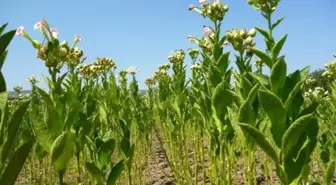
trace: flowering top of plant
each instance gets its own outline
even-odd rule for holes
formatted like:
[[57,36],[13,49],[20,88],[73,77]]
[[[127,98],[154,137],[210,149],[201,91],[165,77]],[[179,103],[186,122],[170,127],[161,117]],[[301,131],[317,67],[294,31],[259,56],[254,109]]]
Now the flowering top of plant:
[[127,71],[129,73],[133,75],[134,73],[135,75],[137,70],[134,66],[130,66]]
[[304,93],[304,97],[309,98],[311,98],[318,101],[323,99],[325,97],[329,95],[329,92],[323,88],[321,87],[315,87],[314,90],[310,89],[306,92]]
[[200,0],[199,2],[201,6],[200,7],[196,7],[193,5],[192,4],[189,8],[189,10],[193,10],[199,12],[203,17],[207,17],[211,19],[213,22],[222,21],[223,19],[225,14],[229,9],[228,5],[225,5],[220,2],[220,0],[215,0],[214,2],[210,2],[207,0]]
[[187,50],[190,57],[193,61],[196,61],[200,53],[200,50],[196,48],[190,48]]
[[255,9],[260,10],[264,12],[273,12],[275,11],[280,0],[248,0],[248,3],[254,7]]
[[336,60],[333,61],[327,64],[325,64],[326,71],[322,74],[324,76],[331,79],[335,79],[336,75]]
[[183,50],[178,50],[174,51],[170,56],[168,56],[169,61],[174,64],[182,64],[185,58],[185,54]]
[[31,83],[32,86],[37,85],[35,84],[39,83],[41,78],[36,78],[33,74],[32,76],[27,78],[26,80],[30,83]]
[[114,70],[116,67],[116,65],[112,59],[108,58],[104,57],[106,58],[97,58],[97,60],[92,64],[81,65],[78,69],[81,75],[86,78],[95,78],[103,74],[105,74],[111,70]]
[[253,27],[248,33],[246,30],[246,29],[239,30],[235,28],[231,32],[230,30],[226,31],[226,37],[228,42],[231,43],[231,44],[236,51],[241,51],[245,49],[248,49],[255,46],[255,41],[254,43],[253,39],[256,35],[256,31]]
[[35,30],[39,30],[47,41],[47,43],[41,43],[37,40],[33,40],[24,30],[24,26],[20,26],[17,30],[16,35],[25,37],[31,42],[34,48],[38,50],[37,57],[46,62],[45,63],[46,67],[51,68],[57,68],[61,66],[61,62],[65,62],[71,67],[77,66],[81,61],[80,59],[83,55],[83,51],[77,47],[75,47],[77,43],[81,41],[81,38],[77,35],[75,35],[74,43],[70,47],[66,41],[61,42],[63,43],[59,43],[59,33],[57,28],[51,28],[46,20],[42,19],[35,24],[34,27]]
[[13,87],[13,89],[17,94],[21,94],[21,92],[23,88],[22,86],[17,85]]

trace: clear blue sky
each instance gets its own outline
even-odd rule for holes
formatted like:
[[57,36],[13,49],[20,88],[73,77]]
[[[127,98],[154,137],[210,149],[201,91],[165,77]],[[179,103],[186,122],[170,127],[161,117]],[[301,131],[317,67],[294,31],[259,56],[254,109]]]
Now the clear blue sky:
[[[209,22],[195,12],[188,12],[189,4],[198,4],[198,0],[104,0],[89,1],[69,0],[48,1],[44,0],[2,0],[1,8],[0,24],[9,22],[8,29],[14,29],[22,25],[33,38],[41,40],[42,38],[38,31],[33,30],[33,25],[42,18],[46,18],[52,27],[58,28],[60,41],[64,39],[72,42],[74,33],[82,36],[82,41],[79,45],[84,51],[84,55],[88,56],[88,62],[94,61],[96,57],[111,57],[117,64],[119,70],[134,66],[140,70],[137,75],[141,88],[146,87],[143,83],[145,78],[149,77],[156,70],[158,65],[168,62],[167,57],[173,49],[186,49],[195,46],[187,41],[186,36],[191,35],[201,36],[203,23],[209,26]],[[288,67],[290,71],[310,65],[314,69],[323,68],[323,65],[333,59],[332,55],[336,53],[336,0],[282,0],[274,17],[287,16],[275,32],[276,39],[288,32],[289,36],[284,47],[284,52],[287,56]],[[48,73],[42,61],[36,59],[36,52],[25,38],[15,37],[9,48],[9,53],[3,69],[7,84],[10,89],[17,84],[22,84],[25,90],[30,87],[25,79],[31,75],[39,76]],[[225,18],[223,29],[242,28],[249,29],[254,26],[266,27],[266,23],[260,14],[247,4],[247,0],[225,0],[224,3],[229,5],[230,9]],[[264,43],[259,34],[256,41],[258,47],[264,48]],[[45,87],[45,82],[40,85]]]

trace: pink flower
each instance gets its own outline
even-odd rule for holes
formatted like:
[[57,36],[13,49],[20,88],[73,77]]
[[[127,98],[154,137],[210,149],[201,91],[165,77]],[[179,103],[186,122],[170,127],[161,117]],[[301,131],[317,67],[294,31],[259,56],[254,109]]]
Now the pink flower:
[[37,22],[34,26],[34,29],[37,30],[37,29],[41,29],[43,25],[43,21],[41,21]]
[[209,28],[204,26],[204,36],[206,37],[211,35],[212,33],[213,35],[213,31]]
[[187,37],[189,42],[194,42],[195,41],[195,37],[191,35],[188,35]]
[[79,35],[75,35],[74,38],[75,42],[81,42],[82,39],[81,38]]
[[24,28],[25,27],[21,26],[16,30],[16,34],[15,35],[19,36],[23,36],[24,30]]
[[132,67],[129,67],[127,71],[131,74],[135,74],[136,72],[136,68],[134,66],[130,66]]
[[55,28],[51,28],[50,31],[52,35],[55,39],[58,39],[58,30]]
[[207,2],[207,0],[199,0],[199,3],[202,4],[206,4]]

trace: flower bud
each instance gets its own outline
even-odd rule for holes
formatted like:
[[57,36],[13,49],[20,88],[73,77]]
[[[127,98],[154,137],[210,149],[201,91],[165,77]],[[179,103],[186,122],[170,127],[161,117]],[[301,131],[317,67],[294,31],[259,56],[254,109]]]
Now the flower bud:
[[240,35],[242,38],[246,38],[247,36],[247,31],[244,29],[240,31]]
[[65,40],[61,42],[63,43],[60,44],[61,47],[64,47],[68,45],[67,41]]
[[189,11],[193,10],[195,7],[194,5],[190,5],[189,7]]
[[38,40],[34,40],[33,39],[32,44],[35,49],[39,49],[41,46],[40,42]]
[[257,29],[253,28],[249,31],[248,35],[252,37],[255,37],[256,35],[256,30]]
[[228,31],[226,31],[226,36],[228,40],[232,39],[233,37],[233,36],[232,32]]
[[227,6],[226,4],[223,8],[224,12],[228,12],[229,8],[228,4]]
[[66,56],[68,52],[67,49],[68,48],[63,47],[61,49],[60,47],[59,53],[61,57],[62,57]]
[[245,41],[246,45],[251,45],[253,42],[253,38],[251,37],[249,35]]

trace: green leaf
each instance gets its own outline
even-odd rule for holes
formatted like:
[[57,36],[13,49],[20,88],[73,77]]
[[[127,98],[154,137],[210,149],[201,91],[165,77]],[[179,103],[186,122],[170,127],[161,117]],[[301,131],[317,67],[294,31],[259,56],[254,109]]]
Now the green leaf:
[[257,96],[260,85],[258,84],[256,84],[250,91],[248,95],[247,100],[248,101],[252,104],[255,100],[256,96]]
[[47,128],[42,119],[35,115],[31,117],[32,121],[32,129],[35,136],[38,142],[43,148],[46,152],[50,153],[52,142],[53,144],[53,140],[52,137]]
[[103,172],[94,164],[92,163],[86,162],[85,165],[86,168],[90,174],[93,179],[95,179],[95,180],[99,185],[103,185],[104,183],[104,176],[105,176]]
[[271,39],[271,37],[268,32],[268,31],[265,30],[261,28],[257,27],[255,27],[256,30],[264,36],[267,40]]
[[67,131],[65,132],[64,132],[58,137],[56,139],[53,144],[51,148],[51,160],[54,166],[56,171],[62,171],[66,169],[67,165],[73,156],[74,155],[75,147],[74,139],[71,133]]
[[270,79],[272,91],[280,97],[281,97],[286,78],[287,71],[287,67],[286,63],[283,58],[279,60],[273,65],[271,72]]
[[6,106],[6,105],[8,98],[8,93],[9,95],[8,91],[3,91],[5,92],[0,92],[0,111],[3,112]]
[[273,62],[272,64],[272,60],[268,54],[263,51],[262,51],[258,49],[252,48],[253,53],[259,57],[269,68],[272,68]]
[[259,90],[258,96],[261,105],[267,114],[270,119],[271,123],[271,132],[273,136],[273,138],[276,144],[280,149],[282,145],[281,146],[282,137],[286,130],[286,111],[284,106],[280,99],[273,93],[271,91],[267,90]]
[[302,89],[304,81],[302,81],[298,83],[290,93],[288,98],[287,99],[285,103],[286,110],[288,110],[292,104],[293,102],[293,101],[298,93]]
[[254,140],[258,145],[269,157],[273,159],[273,161],[277,164],[279,164],[279,159],[277,154],[275,150],[272,146],[267,140],[264,134],[252,126],[248,124],[243,123],[239,123],[239,124],[243,130],[244,131],[248,133]]
[[307,127],[311,122],[312,117],[313,115],[312,114],[308,114],[308,115],[303,116],[298,119],[292,124],[290,126],[283,136],[282,145],[282,153],[285,160],[287,158],[290,151],[294,147],[302,133]]
[[226,111],[226,107],[230,104],[232,100],[231,95],[228,91],[228,83],[226,79],[222,79],[221,83],[217,85],[214,91],[213,95],[211,99],[212,104],[215,114],[216,115],[218,119],[222,121],[224,118],[225,113]]
[[324,164],[328,164],[328,163],[330,160],[330,153],[326,150],[322,150],[320,154],[320,159]]
[[0,36],[0,56],[4,53],[9,44],[14,36],[16,32],[16,30],[11,30],[13,31],[10,31]]
[[63,120],[62,122],[61,120],[59,112],[57,110],[56,111],[54,107],[50,106],[47,105],[45,110],[44,113],[44,118],[47,125],[48,130],[49,132],[54,138],[60,135],[63,130],[64,124]]
[[335,164],[336,166],[335,160],[333,160],[330,162],[329,163],[326,170],[325,171],[324,175],[325,181],[326,184],[329,185],[332,183],[334,171],[335,171]]
[[116,163],[113,167],[108,177],[108,179],[106,185],[115,185],[117,180],[124,168],[124,160],[119,161],[117,164]]
[[272,25],[272,29],[273,29],[277,26],[283,21],[285,17],[283,17],[279,19],[274,23]]
[[254,73],[249,73],[251,76],[261,84],[267,86],[269,85],[269,79],[263,75]]
[[54,105],[54,104],[49,94],[45,92],[45,91],[38,87],[35,87],[40,95],[41,95],[45,103],[50,106]]
[[7,90],[6,83],[3,75],[1,71],[0,74],[0,92],[3,92]]
[[122,138],[121,142],[120,143],[120,147],[122,152],[121,152],[123,157],[126,158],[128,157],[128,153],[130,148],[130,144],[131,145],[128,139],[126,138]]
[[75,102],[72,102],[69,108],[68,115],[66,119],[65,126],[69,128],[71,127],[74,122],[75,122],[77,118],[78,120],[78,114],[83,111],[81,110],[83,109],[81,103],[77,101],[73,101]]
[[8,50],[5,50],[0,56],[0,71],[2,69],[3,65],[8,53]]
[[278,56],[286,40],[287,36],[287,34],[283,37],[273,46],[272,51],[272,61],[275,62],[278,58]]
[[253,126],[254,126],[256,120],[252,105],[251,106],[250,102],[246,101],[240,106],[238,114],[238,121],[241,123],[247,123]]
[[[8,157],[9,151],[11,151],[11,148],[14,147],[13,144],[16,137],[21,123],[23,119],[24,114],[25,114],[29,104],[29,102],[26,102],[22,104],[21,105],[14,113],[10,121],[9,119],[8,121],[7,128],[7,137],[4,144],[1,149],[1,161],[4,162]],[[3,120],[6,121],[7,121],[7,120]]]
[[9,23],[4,23],[6,24],[1,25],[0,30],[0,35],[2,35],[3,31],[4,31],[8,24]]
[[23,144],[16,150],[14,154],[10,160],[3,173],[0,180],[0,184],[13,185],[15,182],[31,150],[34,143],[33,139]]
[[310,66],[307,66],[301,70],[300,71],[300,78],[301,80],[305,80],[309,74],[310,68]]

